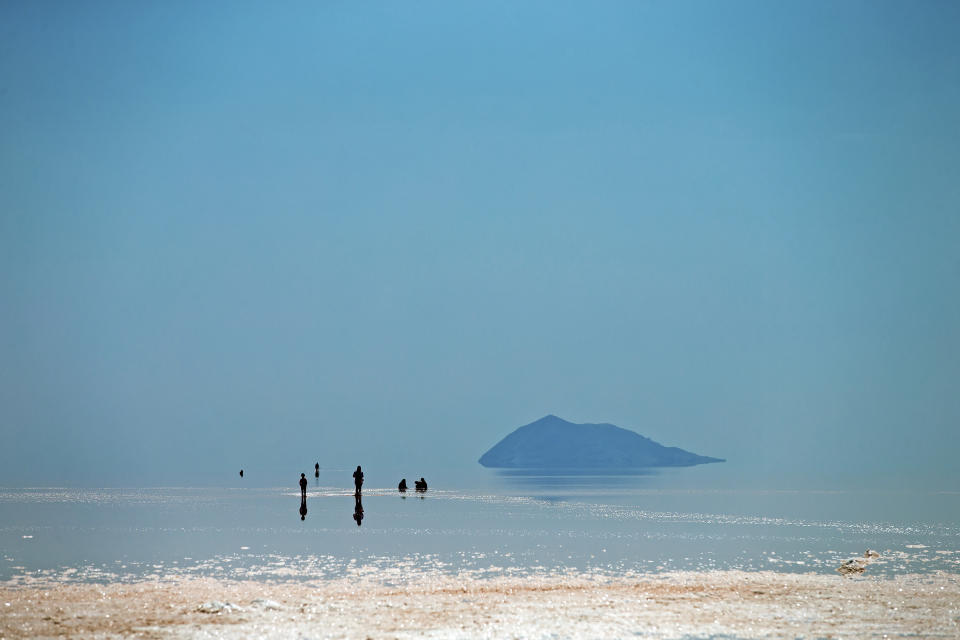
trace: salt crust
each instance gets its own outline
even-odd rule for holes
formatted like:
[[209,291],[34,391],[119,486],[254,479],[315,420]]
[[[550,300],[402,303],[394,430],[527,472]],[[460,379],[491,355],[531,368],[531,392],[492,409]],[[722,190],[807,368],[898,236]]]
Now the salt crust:
[[[298,582],[233,581],[204,578],[175,578],[126,584],[65,584],[0,588],[0,638],[378,638],[697,638],[714,636],[744,638],[878,638],[901,635],[960,638],[960,574],[944,573],[903,575],[891,578],[733,571],[683,572],[615,578],[586,573],[481,579],[413,571],[401,584],[386,584],[374,576]],[[232,603],[236,606],[204,607],[211,603]]]

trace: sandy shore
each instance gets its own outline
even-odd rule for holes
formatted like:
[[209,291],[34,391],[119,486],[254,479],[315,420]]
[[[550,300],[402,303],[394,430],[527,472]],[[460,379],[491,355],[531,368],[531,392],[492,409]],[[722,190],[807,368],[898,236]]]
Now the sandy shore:
[[0,635],[4,638],[116,638],[252,638],[578,638],[787,637],[860,638],[905,635],[960,638],[960,574],[915,575],[885,578],[728,571],[724,572],[685,572],[614,579],[584,575],[489,579],[436,576],[413,577],[398,587],[363,578],[306,583],[227,582],[208,578],[104,585],[84,584],[0,588]]

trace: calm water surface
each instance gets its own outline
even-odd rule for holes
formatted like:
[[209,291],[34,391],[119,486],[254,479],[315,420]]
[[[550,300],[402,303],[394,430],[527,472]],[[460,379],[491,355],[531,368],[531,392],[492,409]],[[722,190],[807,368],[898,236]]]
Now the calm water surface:
[[677,570],[735,569],[830,573],[843,561],[873,548],[883,555],[869,570],[876,575],[916,572],[960,571],[960,494],[951,491],[907,490],[761,488],[751,482],[732,479],[720,465],[645,475],[546,475],[541,472],[439,472],[428,478],[431,488],[423,497],[411,491],[403,498],[394,488],[400,476],[368,472],[360,506],[353,495],[349,470],[322,470],[320,479],[311,478],[304,519],[295,475],[288,487],[271,487],[233,481],[234,487],[113,489],[0,488],[0,581],[123,581],[191,575],[278,580],[314,580],[399,567],[483,576],[575,570],[615,574]]

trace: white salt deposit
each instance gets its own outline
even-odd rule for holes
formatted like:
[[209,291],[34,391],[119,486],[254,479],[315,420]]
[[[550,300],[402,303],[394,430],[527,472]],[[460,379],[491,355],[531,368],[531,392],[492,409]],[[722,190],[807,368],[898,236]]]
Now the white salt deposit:
[[214,600],[214,601],[205,602],[197,607],[197,611],[204,613],[211,613],[215,614],[228,613],[235,611],[242,611],[243,609],[238,605],[231,603],[218,601]]
[[942,573],[879,578],[736,571],[682,572],[620,578],[572,572],[562,575],[486,578],[455,577],[437,572],[409,571],[400,584],[387,585],[375,575],[314,582],[227,581],[208,578],[107,585],[73,584],[49,588],[17,587],[0,589],[0,599],[11,604],[0,617],[0,638],[147,636],[153,638],[401,638],[676,638],[713,636],[742,638],[815,637],[865,638],[902,635],[960,638],[960,575]]

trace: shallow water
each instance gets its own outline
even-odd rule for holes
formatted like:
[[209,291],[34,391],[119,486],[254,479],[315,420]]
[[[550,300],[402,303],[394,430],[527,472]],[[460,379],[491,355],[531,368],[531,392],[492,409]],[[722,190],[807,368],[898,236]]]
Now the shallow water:
[[832,574],[843,561],[873,548],[882,554],[868,569],[874,575],[960,571],[960,527],[955,492],[759,489],[754,487],[698,488],[678,474],[653,476],[546,476],[536,473],[485,475],[451,489],[439,473],[425,495],[370,485],[362,496],[363,518],[357,526],[355,498],[341,481],[344,471],[331,470],[309,484],[306,519],[301,520],[299,490],[291,488],[0,489],[0,580],[12,584],[79,581],[124,582],[175,576],[297,581],[381,573],[384,578],[397,567],[479,577],[529,575],[573,570],[605,575],[675,571],[737,570]]

